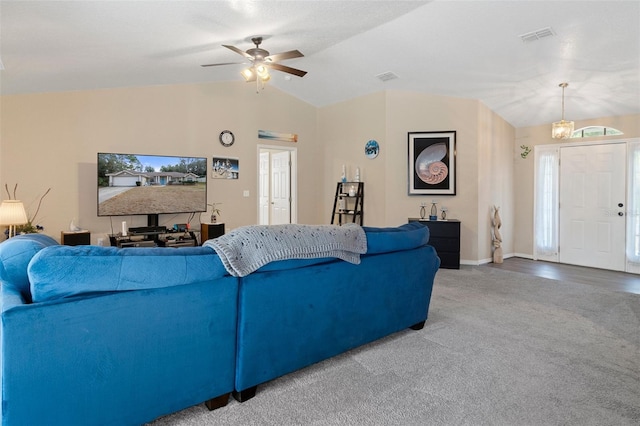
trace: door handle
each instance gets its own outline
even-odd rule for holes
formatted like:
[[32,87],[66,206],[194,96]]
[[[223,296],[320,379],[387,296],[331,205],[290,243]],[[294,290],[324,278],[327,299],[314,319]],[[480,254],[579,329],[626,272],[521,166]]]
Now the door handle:
[[623,203],[618,203],[618,207],[622,208],[623,207]]
[[618,212],[618,216],[624,216],[624,213],[622,212]]

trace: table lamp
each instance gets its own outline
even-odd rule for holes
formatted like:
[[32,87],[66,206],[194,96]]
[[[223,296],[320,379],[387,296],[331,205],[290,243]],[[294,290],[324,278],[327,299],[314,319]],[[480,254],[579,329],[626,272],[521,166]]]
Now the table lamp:
[[0,225],[9,225],[9,233],[8,237],[10,238],[15,235],[16,225],[22,225],[27,224],[28,220],[23,203],[19,200],[4,200],[0,205]]

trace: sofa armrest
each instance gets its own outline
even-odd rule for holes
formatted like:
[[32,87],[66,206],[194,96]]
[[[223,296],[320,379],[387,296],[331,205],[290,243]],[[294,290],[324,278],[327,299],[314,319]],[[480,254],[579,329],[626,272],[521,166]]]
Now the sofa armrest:
[[16,306],[20,306],[26,304],[26,302],[22,294],[19,289],[13,286],[9,285],[5,285],[5,283],[1,281],[0,286],[0,312],[4,312]]

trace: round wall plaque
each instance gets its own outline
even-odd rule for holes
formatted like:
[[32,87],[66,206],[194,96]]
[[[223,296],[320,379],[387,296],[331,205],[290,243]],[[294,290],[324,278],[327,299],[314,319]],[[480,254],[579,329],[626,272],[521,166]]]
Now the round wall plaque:
[[379,153],[379,145],[377,141],[375,140],[369,140],[365,145],[365,156],[368,158],[372,159],[377,157]]

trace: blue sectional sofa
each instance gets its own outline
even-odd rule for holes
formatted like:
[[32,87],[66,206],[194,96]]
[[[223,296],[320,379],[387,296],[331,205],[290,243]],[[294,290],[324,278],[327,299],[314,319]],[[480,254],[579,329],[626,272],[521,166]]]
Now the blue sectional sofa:
[[254,397],[258,385],[406,328],[421,329],[427,318],[434,278],[440,263],[433,247],[427,244],[429,236],[427,227],[409,224],[394,228],[364,228],[367,238],[367,253],[361,256],[360,265],[337,260],[317,259],[312,266],[307,259],[274,262],[240,279],[239,286],[237,366],[234,396],[240,403]]
[[264,262],[256,270],[239,276],[228,268],[226,255],[212,247],[123,249],[89,246],[59,246],[53,239],[39,234],[15,237],[0,244],[2,425],[139,424],[205,401],[210,410],[225,405],[231,392],[241,402],[255,396],[257,385],[408,327],[420,330],[427,318],[434,277],[440,263],[434,249],[428,245],[428,229],[416,223],[394,228],[363,228],[367,247],[356,256],[316,256]]
[[237,280],[227,274],[213,250],[200,248],[170,249],[155,248],[125,249],[91,246],[62,246],[43,235],[26,235],[13,238],[0,244],[1,314],[1,345],[2,425],[136,425],[205,401],[210,409],[225,405],[234,386],[235,366]]

